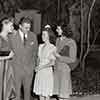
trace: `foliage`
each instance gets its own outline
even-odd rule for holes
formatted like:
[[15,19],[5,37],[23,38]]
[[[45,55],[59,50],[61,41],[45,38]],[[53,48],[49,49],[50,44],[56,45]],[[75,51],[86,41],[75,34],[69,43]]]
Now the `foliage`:
[[17,0],[0,0],[0,15],[1,15],[5,14],[9,16],[14,16],[15,12],[18,11],[19,7],[19,4]]

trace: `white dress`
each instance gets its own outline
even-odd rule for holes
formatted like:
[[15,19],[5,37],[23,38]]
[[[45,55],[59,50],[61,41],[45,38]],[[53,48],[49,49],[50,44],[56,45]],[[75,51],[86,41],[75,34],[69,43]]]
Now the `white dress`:
[[[35,93],[38,95],[41,95],[46,97],[51,96],[52,96],[53,92],[53,86],[54,88],[53,84],[54,84],[53,80],[54,82],[53,77],[53,73],[52,66],[47,67],[43,68],[36,73],[34,86],[33,91]],[[56,51],[56,47],[55,46],[51,44],[45,47],[44,48],[44,44],[42,44],[39,46],[39,50],[38,55],[40,61],[39,62],[39,66],[49,64],[52,59],[55,63],[56,57],[55,59],[54,52]]]

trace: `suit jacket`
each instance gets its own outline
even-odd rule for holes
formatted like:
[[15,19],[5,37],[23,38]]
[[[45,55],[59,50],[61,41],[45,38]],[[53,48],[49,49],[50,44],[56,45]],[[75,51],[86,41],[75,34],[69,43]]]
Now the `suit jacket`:
[[31,32],[28,33],[27,39],[25,45],[24,45],[22,40],[21,39],[19,32],[18,30],[17,32],[15,32],[11,38],[12,42],[12,48],[14,52],[14,54],[15,54],[13,58],[12,63],[14,67],[14,69],[18,69],[23,71],[23,70],[30,73],[33,72],[33,68],[34,69],[36,65],[37,55],[37,49],[38,47],[37,42],[37,38],[35,34]]

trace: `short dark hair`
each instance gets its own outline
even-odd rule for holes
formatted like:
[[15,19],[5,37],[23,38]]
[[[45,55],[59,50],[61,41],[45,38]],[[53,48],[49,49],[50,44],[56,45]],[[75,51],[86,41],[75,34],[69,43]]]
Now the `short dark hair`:
[[63,25],[62,28],[64,37],[65,36],[69,38],[72,38],[73,34],[72,30],[70,25],[69,24],[67,25]]
[[50,43],[55,45],[56,43],[56,37],[51,28],[45,28],[42,30],[48,32],[49,39]]
[[57,27],[60,26],[63,32],[62,35],[68,37],[68,38],[72,38],[73,34],[72,30],[70,25],[69,24],[67,25],[57,25]]
[[32,22],[30,18],[28,17],[22,17],[19,22],[19,24],[23,25],[21,24],[25,23],[32,24]]

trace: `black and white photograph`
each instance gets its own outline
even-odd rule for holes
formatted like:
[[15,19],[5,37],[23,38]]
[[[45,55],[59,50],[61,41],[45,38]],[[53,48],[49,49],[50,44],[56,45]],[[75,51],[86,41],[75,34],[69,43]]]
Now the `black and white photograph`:
[[100,100],[100,39],[100,0],[0,0],[0,100]]

